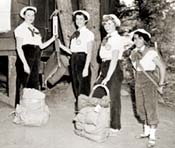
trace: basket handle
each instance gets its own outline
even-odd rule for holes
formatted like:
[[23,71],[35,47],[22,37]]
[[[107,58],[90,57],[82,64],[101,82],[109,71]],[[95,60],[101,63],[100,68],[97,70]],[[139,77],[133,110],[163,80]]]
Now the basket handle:
[[92,98],[92,96],[95,90],[99,87],[103,87],[105,90],[107,94],[107,96],[110,96],[109,90],[106,85],[100,84],[95,85],[92,89],[91,94],[90,92],[89,98]]

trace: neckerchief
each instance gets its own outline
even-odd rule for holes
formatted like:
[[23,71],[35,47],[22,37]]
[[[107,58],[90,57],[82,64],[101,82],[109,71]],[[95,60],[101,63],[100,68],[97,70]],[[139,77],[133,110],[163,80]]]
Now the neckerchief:
[[71,40],[75,38],[77,39],[80,35],[80,31],[76,30],[71,37]]
[[135,51],[134,49],[131,54],[131,59],[133,62],[138,61],[139,61],[145,56],[149,49],[146,47],[145,47],[143,51],[139,50]]
[[103,38],[101,45],[104,46],[105,46],[108,41],[108,40],[111,36],[112,35],[107,35],[107,36]]
[[33,38],[34,37],[36,33],[36,35],[41,34],[37,31],[34,30],[36,29],[31,29],[29,26],[28,28],[31,33]]

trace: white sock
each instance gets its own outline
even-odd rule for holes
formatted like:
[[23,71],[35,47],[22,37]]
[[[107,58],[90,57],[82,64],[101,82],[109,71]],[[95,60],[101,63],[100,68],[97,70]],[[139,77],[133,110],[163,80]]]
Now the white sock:
[[145,124],[144,127],[144,133],[145,135],[149,135],[150,133],[150,126]]
[[155,138],[156,128],[150,128],[150,134],[149,138],[151,139],[155,139],[153,140],[157,139]]

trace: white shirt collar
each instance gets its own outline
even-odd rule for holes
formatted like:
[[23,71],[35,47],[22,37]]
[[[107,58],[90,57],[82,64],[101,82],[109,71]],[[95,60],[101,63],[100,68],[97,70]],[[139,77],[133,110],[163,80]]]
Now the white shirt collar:
[[140,48],[135,48],[134,51],[138,51],[143,52],[145,48],[145,45]]
[[109,34],[106,35],[109,36],[119,35],[117,31],[115,31]]
[[25,27],[26,25],[27,29],[29,26],[31,29],[35,28],[36,29],[31,23],[30,25],[24,21],[23,23]]
[[139,49],[138,50],[142,52],[144,51],[145,47],[145,45],[143,46]]
[[77,30],[82,31],[86,29],[88,27],[84,26],[79,29]]

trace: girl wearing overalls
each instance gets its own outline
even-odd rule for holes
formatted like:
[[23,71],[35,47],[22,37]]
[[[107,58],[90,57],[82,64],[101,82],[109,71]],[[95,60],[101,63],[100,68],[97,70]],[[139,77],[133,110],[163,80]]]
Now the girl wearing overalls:
[[[151,38],[151,36],[148,32],[143,29],[138,29],[134,32],[133,36],[132,40],[133,40],[136,47],[134,50],[132,50],[130,58],[131,58],[134,67],[136,72],[135,73],[135,86],[136,106],[136,110],[139,117],[144,128],[144,132],[139,136],[142,138],[147,138],[148,136],[148,147],[153,147],[155,144],[156,137],[155,136],[156,129],[159,123],[158,116],[157,103],[160,96],[158,92],[162,93],[162,84],[164,83],[165,75],[165,67],[163,63],[160,59],[160,57],[157,52],[154,48],[148,46],[148,42]],[[158,67],[160,71],[160,78],[158,82],[159,87],[155,86],[151,80],[145,75],[143,71],[144,71],[149,75],[155,80],[156,80],[155,74],[154,73],[156,69],[156,67]]]

